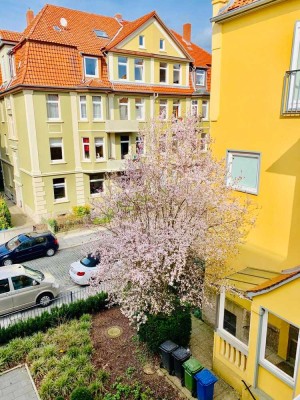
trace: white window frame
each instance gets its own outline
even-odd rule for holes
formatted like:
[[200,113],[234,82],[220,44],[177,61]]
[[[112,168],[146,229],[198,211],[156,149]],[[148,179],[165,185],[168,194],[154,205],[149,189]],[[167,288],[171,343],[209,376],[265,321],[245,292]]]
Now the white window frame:
[[[94,57],[90,57],[86,56],[84,58],[84,75],[87,77],[99,77],[98,64],[98,58]],[[95,60],[95,74],[87,74],[86,69],[86,60],[88,59]]]
[[[129,98],[123,97],[119,99],[119,108],[120,120],[129,120],[130,115],[129,102]],[[126,106],[127,108],[127,119],[122,119],[121,116],[121,107],[124,106],[122,107]],[[123,99],[127,99],[127,101],[122,101]]]
[[[65,197],[59,199],[55,199],[55,196],[54,199],[54,203],[57,203],[64,202],[68,201],[67,192],[67,187],[66,178],[64,177],[61,177],[57,178],[53,178],[53,197],[54,195],[54,187],[64,187],[65,195]],[[59,183],[55,184],[54,181],[56,179],[64,179],[64,183]]]
[[[143,82],[144,80],[144,60],[140,58],[135,58],[134,61],[134,78],[136,82]],[[141,78],[140,80],[135,78],[135,76],[136,70],[140,70],[141,72]],[[136,61],[142,61],[142,64],[136,64]]]
[[[144,137],[138,136],[137,134],[136,139],[136,153],[141,155],[144,154],[145,154],[145,142]],[[138,146],[139,148],[141,144],[142,146],[142,148],[139,152]]]
[[[47,115],[47,119],[50,121],[56,121],[60,120],[61,116],[60,109],[60,97],[58,94],[54,93],[53,94],[51,93],[52,94],[47,94],[46,97]],[[58,116],[56,117],[50,117],[49,114],[49,110],[48,105],[50,105],[51,104],[56,104],[57,106],[57,112]],[[49,100],[49,96],[53,96],[53,95],[57,96],[57,100]]]
[[[105,160],[105,141],[103,137],[95,137],[94,140],[95,156],[96,162],[99,162]],[[97,157],[97,153],[96,151],[97,147],[101,147],[99,146],[102,145],[103,151],[103,157]],[[97,143],[99,144],[101,144],[97,146]]]
[[[263,308],[260,309],[263,313],[262,317],[261,332],[261,340],[259,352],[259,364],[264,368],[291,387],[293,388],[295,386],[297,377],[298,370],[297,365],[299,364],[300,352],[300,330],[299,326],[294,325],[284,318],[277,315],[273,312]],[[269,312],[291,325],[299,329],[297,350],[296,355],[294,371],[294,376],[292,377],[282,371],[264,357],[265,353],[266,346],[267,334],[268,318]]]
[[[257,152],[251,152],[235,150],[227,150],[227,165],[228,171],[227,182],[227,186],[231,186],[234,190],[251,194],[255,194],[256,195],[258,194],[259,186],[260,168],[261,158],[261,154]],[[244,186],[239,183],[238,182],[235,186],[232,182],[231,173],[232,169],[233,157],[236,156],[240,156],[249,157],[257,159],[257,172],[256,176],[257,186],[256,188],[252,188],[245,186]]]
[[[197,86],[203,86],[203,88],[206,84],[206,71],[202,69],[196,69],[196,82],[195,82]],[[200,83],[198,83],[198,76],[201,76]]]
[[105,187],[104,183],[105,181],[104,177],[102,178],[95,179],[91,179],[91,175],[96,175],[100,173],[93,173],[95,174],[90,174],[89,177],[89,187],[90,189],[90,184],[94,182],[103,182],[103,188],[102,192],[95,193],[91,193],[91,188],[90,191],[90,195],[91,197],[95,197],[99,196],[103,193],[105,192]]
[[165,40],[164,38],[160,38],[159,41],[159,50],[161,51],[165,51]]
[[[145,103],[143,98],[136,98],[135,100],[135,104],[136,120],[140,121],[145,120]],[[139,118],[138,116],[137,109],[141,110],[140,111],[141,116]]]
[[[91,141],[89,137],[86,136],[81,138],[82,148],[82,158],[83,162],[87,162],[91,161],[91,146],[90,148]],[[84,146],[87,145],[89,146],[89,158],[87,158],[86,159],[85,154]],[[84,142],[84,139],[88,139],[89,140],[88,142]]]
[[14,54],[12,54],[9,56],[9,60],[10,74],[11,78],[14,78],[16,75],[15,62],[15,58]]
[[[176,85],[180,85],[181,83],[181,69],[182,71],[181,64],[179,63],[175,63],[177,64],[173,64],[173,84]],[[178,78],[178,83],[175,82],[175,74],[177,74],[178,72],[179,80]]]
[[[63,139],[61,138],[49,138],[50,154],[50,160],[51,164],[56,164],[63,163],[64,161],[64,154]],[[51,157],[51,148],[57,148],[59,147],[61,148],[62,158],[60,159],[53,160]],[[60,140],[60,146],[58,145],[52,144],[56,142],[54,141],[59,142]]]
[[145,36],[143,35],[139,35],[139,48],[143,48],[144,50],[145,46]]
[[[162,84],[166,84],[168,81],[168,64],[165,62],[160,62],[159,65],[159,82]],[[160,76],[161,69],[162,70],[166,71],[165,72],[165,81],[161,81]],[[161,66],[164,64],[165,64],[165,66]]]
[[202,100],[202,117],[203,121],[208,121],[209,119],[209,104],[208,100]]
[[2,55],[1,62],[1,68],[2,80],[4,83],[7,81],[7,77],[6,64],[5,57],[6,56]]
[[[79,106],[80,116],[80,120],[85,121],[87,121],[87,99],[86,95],[80,95],[79,98]],[[82,110],[84,109],[81,107],[85,107],[85,115],[84,117]]]
[[[181,104],[180,99],[173,99],[172,106],[172,114],[174,118],[179,118],[181,115]],[[174,114],[174,111],[176,109],[177,111],[177,115]],[[174,106],[175,108],[174,110]]]
[[[290,70],[293,71],[297,70],[297,64],[298,60],[300,57],[300,21],[297,21],[295,25],[294,32],[293,48],[292,49],[291,61]],[[287,107],[289,111],[294,111],[292,110],[299,111],[300,109],[300,98],[298,98],[296,102],[294,99],[294,88],[296,84],[296,74],[292,72],[290,79],[289,92],[288,96]],[[300,72],[297,73],[300,74]]]
[[[93,120],[96,121],[103,120],[102,96],[92,96],[92,104],[93,116]],[[94,105],[100,105],[100,117],[95,117],[95,112]],[[96,98],[100,98],[100,100],[96,100]]]
[[[119,56],[118,59],[118,79],[124,81],[128,81],[128,57],[123,56]],[[121,78],[120,75],[119,70],[119,66],[125,66],[126,68],[126,78]],[[122,59],[126,59],[126,62],[122,61],[119,61]]]
[[[124,155],[124,157],[122,158],[122,153],[121,155],[121,159],[122,159],[126,159],[127,157],[126,156],[130,155],[131,151],[131,145],[130,138],[129,134],[120,134],[120,151],[121,149],[121,144],[123,143],[127,143],[128,145],[128,153]],[[128,140],[126,139],[122,139],[122,137],[127,137],[128,135]]]
[[[159,118],[163,120],[166,120],[168,117],[168,100],[166,99],[160,99],[159,104]],[[161,112],[161,107],[165,109],[165,112],[163,116],[163,112]]]
[[197,115],[198,117],[198,100],[191,100],[191,115],[196,117]]

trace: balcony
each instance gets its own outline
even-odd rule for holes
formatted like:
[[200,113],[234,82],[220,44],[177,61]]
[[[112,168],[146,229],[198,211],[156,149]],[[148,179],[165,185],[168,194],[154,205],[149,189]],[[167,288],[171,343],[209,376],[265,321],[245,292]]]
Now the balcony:
[[300,114],[300,70],[292,70],[285,73],[284,82],[282,102],[281,109],[281,114],[286,115],[291,115]]
[[138,132],[139,130],[139,122],[135,120],[107,120],[105,123],[105,128],[106,132],[121,132],[123,133],[128,132]]

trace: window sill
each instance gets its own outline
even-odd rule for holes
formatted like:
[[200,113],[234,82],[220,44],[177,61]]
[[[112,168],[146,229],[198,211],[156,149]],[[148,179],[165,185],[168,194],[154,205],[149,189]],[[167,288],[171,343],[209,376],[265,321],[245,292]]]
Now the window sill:
[[108,161],[106,159],[102,158],[100,159],[96,159],[95,162],[98,163],[102,163]]
[[63,123],[64,121],[60,119],[47,119],[46,122],[49,123]]
[[102,122],[105,120],[102,118],[95,118],[94,117],[93,122]]
[[88,78],[99,78],[99,76],[97,75],[87,75],[86,73],[85,77]]
[[58,204],[71,202],[66,198],[62,199],[54,200],[54,204]]
[[85,163],[91,163],[91,162],[90,158],[89,160],[83,160],[80,162]]
[[78,122],[86,122],[90,121],[86,118],[87,119],[79,119]]
[[100,195],[104,193],[102,192],[98,193],[90,194],[91,199],[92,198],[96,198],[102,196]]
[[165,50],[160,49],[159,52],[162,53],[167,53],[167,51]]
[[66,164],[68,163],[63,160],[59,161],[61,160],[58,161],[52,161],[51,160],[50,165],[53,165]]

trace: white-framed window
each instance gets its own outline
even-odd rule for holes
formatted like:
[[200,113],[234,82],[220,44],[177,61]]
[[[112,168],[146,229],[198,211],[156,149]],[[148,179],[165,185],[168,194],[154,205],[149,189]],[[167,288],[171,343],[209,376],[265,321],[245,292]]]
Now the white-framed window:
[[95,152],[96,160],[99,161],[104,159],[104,138],[96,138],[94,139],[95,147]]
[[161,99],[159,103],[159,117],[164,120],[167,119],[168,114],[167,111],[167,100],[165,99]]
[[96,120],[101,120],[102,118],[102,101],[101,96],[92,96],[93,112],[93,119]]
[[0,104],[0,110],[1,118],[1,122],[5,122],[4,115],[4,101],[1,101]]
[[89,161],[90,159],[90,139],[86,137],[83,137],[82,140],[82,144],[83,160]]
[[57,94],[48,94],[46,98],[47,110],[47,118],[50,120],[57,120],[60,118],[59,101],[59,95]]
[[144,154],[144,138],[140,136],[136,136],[136,154]]
[[160,37],[159,44],[159,50],[161,51],[165,51],[165,39],[161,38]]
[[7,78],[6,69],[5,57],[6,56],[2,55],[1,62],[1,67],[2,81],[5,82],[6,82]]
[[202,132],[201,135],[201,151],[206,152],[208,149],[208,133],[204,132]]
[[192,100],[191,103],[191,113],[193,116],[197,116],[198,114],[198,100]]
[[290,80],[288,96],[288,102],[287,107],[288,111],[300,111],[300,21],[297,21],[295,25],[294,34],[293,46],[291,59],[290,74]]
[[134,73],[135,81],[143,81],[144,79],[144,72],[143,74],[144,66],[144,60],[142,59],[135,59],[134,62]]
[[299,328],[291,323],[267,310],[263,310],[264,312],[262,319],[261,332],[261,341],[259,364],[287,383],[293,386],[295,382],[298,362],[299,358]]
[[209,110],[209,102],[206,100],[202,100],[202,119],[204,120],[208,120]]
[[206,71],[205,70],[197,69],[196,72],[196,85],[203,86],[205,86],[206,75]]
[[181,64],[174,64],[173,67],[173,84],[180,84],[181,80]]
[[227,162],[228,170],[227,185],[232,187],[236,190],[252,194],[257,194],[258,192],[259,181],[260,165],[260,153],[240,151],[236,151],[229,150],[227,153]]
[[180,100],[176,99],[178,100],[173,100],[172,115],[176,118],[178,118],[180,115]]
[[129,112],[129,103],[128,98],[120,98],[119,100],[119,104],[120,120],[128,120]]
[[104,191],[104,173],[96,173],[98,174],[93,174],[89,175],[90,181],[90,194],[93,196],[95,196],[99,194]]
[[87,100],[85,95],[80,95],[79,98],[80,117],[81,120],[87,120]]
[[167,63],[161,62],[160,61],[159,74],[159,79],[160,83],[166,83],[167,81]]
[[61,162],[64,160],[63,151],[63,147],[62,138],[51,138],[49,139],[50,149],[50,156],[51,162],[55,163],[57,162]]
[[220,328],[227,332],[233,336],[238,340],[248,346],[250,328],[251,312],[242,306],[242,305],[227,298],[225,298],[222,326]]
[[84,66],[85,76],[90,77],[97,77],[99,76],[98,69],[98,59],[94,57],[84,57]]
[[141,48],[145,48],[145,39],[144,35],[139,35],[139,47]]
[[121,135],[120,138],[121,155],[121,159],[123,159],[129,154],[130,150],[130,139],[128,135]]
[[15,64],[15,58],[14,54],[13,54],[9,56],[9,60],[10,74],[11,78],[15,77],[16,73]]
[[66,185],[65,178],[55,178],[54,180],[53,178],[53,183],[54,201],[66,200]]
[[127,80],[128,78],[127,68],[127,64],[128,60],[127,57],[120,56],[119,58],[118,56],[118,79],[123,80]]
[[144,120],[145,116],[144,109],[144,99],[138,98],[136,98],[135,101],[135,107],[136,119],[139,120]]

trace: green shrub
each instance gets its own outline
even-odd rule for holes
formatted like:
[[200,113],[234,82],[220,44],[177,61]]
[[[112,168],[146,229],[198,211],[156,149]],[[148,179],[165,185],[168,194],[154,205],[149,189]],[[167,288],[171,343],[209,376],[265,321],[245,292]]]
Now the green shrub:
[[159,351],[159,347],[165,340],[171,340],[175,343],[182,346],[186,346],[189,344],[191,333],[191,316],[189,307],[180,307],[178,306],[172,314],[168,316],[162,314],[154,315],[149,315],[145,324],[141,325],[138,334],[141,341],[145,342],[150,350],[155,353]]
[[82,387],[78,387],[73,391],[71,395],[70,400],[93,400],[93,397],[89,389]]
[[65,400],[63,396],[59,396],[54,400]]
[[[107,293],[102,292],[83,300],[79,300],[69,304],[63,304],[63,305],[44,312],[40,315],[17,323],[6,328],[0,328],[0,344],[4,344],[15,338],[28,336],[39,331],[45,331],[52,327],[59,325],[62,320],[70,320],[76,318],[80,318],[83,314],[90,313],[94,313],[105,309],[107,302]],[[86,316],[81,323],[83,324],[89,321]]]
[[72,210],[74,215],[77,217],[82,217],[90,215],[91,211],[91,207],[88,205],[85,205],[81,206],[73,206]]
[[58,224],[56,219],[52,218],[53,219],[49,219],[48,222],[49,225],[53,233],[57,233],[58,231]]
[[11,215],[9,209],[5,200],[1,195],[0,197],[0,229],[7,229],[11,227]]

